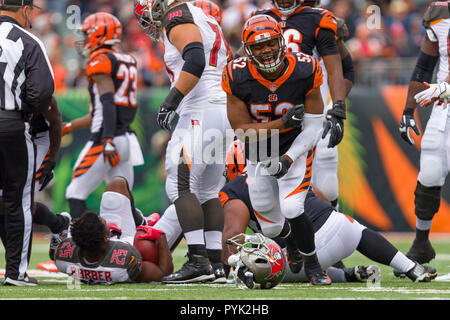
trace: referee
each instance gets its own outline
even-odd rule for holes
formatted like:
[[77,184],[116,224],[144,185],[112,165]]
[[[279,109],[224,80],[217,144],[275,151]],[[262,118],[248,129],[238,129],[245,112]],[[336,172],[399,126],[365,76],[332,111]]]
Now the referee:
[[37,285],[37,281],[26,274],[31,250],[32,226],[32,217],[31,213],[34,189],[35,159],[34,145],[30,135],[28,120],[32,114],[37,114],[49,109],[54,91],[54,81],[52,69],[42,42],[27,30],[31,27],[30,16],[35,6],[32,0],[0,0],[0,183],[3,190],[3,198],[5,213],[6,241],[6,268],[5,277],[1,283],[5,285],[26,286],[32,286]]

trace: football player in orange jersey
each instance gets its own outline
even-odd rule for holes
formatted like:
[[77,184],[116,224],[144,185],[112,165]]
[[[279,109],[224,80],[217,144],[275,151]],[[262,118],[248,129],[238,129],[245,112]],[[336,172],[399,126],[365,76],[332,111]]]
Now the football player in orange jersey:
[[82,55],[89,57],[86,67],[86,71],[89,81],[89,91],[91,99],[90,113],[84,117],[70,122],[63,127],[63,134],[69,133],[74,129],[90,127],[91,135],[89,140],[77,159],[72,180],[66,191],[66,198],[69,202],[71,218],[79,217],[86,209],[86,199],[92,191],[96,189],[103,180],[109,181],[112,176],[124,176],[132,187],[134,180],[133,165],[139,165],[143,163],[140,150],[135,136],[130,129],[130,125],[134,119],[137,108],[136,94],[138,79],[138,72],[135,58],[128,54],[119,52],[114,46],[120,44],[122,33],[122,25],[116,17],[108,13],[100,12],[88,16],[84,21],[81,29],[85,38],[82,44]]
[[256,15],[247,20],[243,27],[242,38],[247,56],[232,61],[223,69],[222,87],[227,94],[227,112],[229,121],[238,138],[246,143],[246,157],[250,160],[247,168],[250,199],[253,206],[267,222],[262,228],[265,235],[272,238],[280,234],[283,228],[285,218],[288,220],[298,248],[302,255],[307,276],[313,285],[327,285],[331,283],[329,277],[322,271],[316,255],[312,223],[304,211],[304,201],[311,181],[311,168],[315,147],[323,129],[323,103],[320,91],[322,81],[322,70],[317,59],[302,53],[287,53],[284,39],[281,27],[274,18],[267,15]]

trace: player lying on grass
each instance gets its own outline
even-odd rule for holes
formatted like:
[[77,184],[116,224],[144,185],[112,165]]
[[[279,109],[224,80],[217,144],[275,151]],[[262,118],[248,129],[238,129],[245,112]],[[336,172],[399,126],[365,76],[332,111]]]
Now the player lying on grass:
[[[115,177],[107,184],[102,197],[100,208],[100,215],[91,211],[86,211],[78,218],[73,220],[70,227],[69,237],[61,242],[57,247],[54,256],[56,265],[59,271],[70,275],[81,282],[91,284],[110,284],[128,282],[148,282],[159,281],[164,276],[173,273],[173,262],[164,233],[150,226],[144,217],[134,206],[134,202],[126,180],[121,177]],[[140,239],[156,240],[158,247],[158,263],[143,260],[139,251],[133,246],[136,230],[143,230],[145,233],[135,237]]]
[[[377,272],[379,275],[378,267],[374,266],[366,267],[362,266],[340,269],[332,267],[337,262],[351,255],[356,250],[368,258],[378,263],[390,266],[405,273],[413,282],[427,282],[435,278],[437,274],[436,269],[430,266],[423,266],[408,258],[380,234],[367,228],[352,218],[335,210],[328,202],[317,197],[311,189],[307,195],[305,202],[305,212],[309,215],[314,227],[316,248],[320,265],[325,269],[333,282],[362,282],[376,280]],[[258,233],[263,233],[264,226],[272,222],[264,219],[252,208],[248,191],[247,179],[243,171],[245,166],[241,160],[240,164],[227,163],[228,180],[232,179],[221,190],[220,197],[225,213],[225,220],[223,234],[223,261],[227,262],[230,253],[226,248],[226,240],[246,231],[247,227]],[[176,246],[176,241],[181,233],[174,209],[171,205],[165,212],[161,219],[154,226],[165,232],[170,247]],[[293,273],[289,267],[283,282],[304,282],[308,281],[303,268],[297,273]],[[281,246],[285,249],[291,244],[278,237],[276,239]],[[289,226],[286,222],[281,233],[288,233]],[[238,153],[233,159],[244,159]],[[234,173],[235,178],[233,179],[230,173]]]

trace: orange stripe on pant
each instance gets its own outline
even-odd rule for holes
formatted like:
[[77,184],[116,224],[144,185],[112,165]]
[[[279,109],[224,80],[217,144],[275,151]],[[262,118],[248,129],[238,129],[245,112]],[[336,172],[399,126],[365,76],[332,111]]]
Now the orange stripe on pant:
[[308,150],[308,154],[306,162],[306,167],[304,177],[300,185],[284,198],[285,199],[286,199],[296,194],[306,191],[309,187],[311,182],[312,168],[312,164],[315,153],[316,148],[314,148],[309,151]]
[[92,146],[83,158],[83,159],[80,163],[76,168],[72,177],[72,179],[74,179],[82,175],[90,169],[91,167],[102,153],[104,148],[103,144],[101,145],[96,145]]

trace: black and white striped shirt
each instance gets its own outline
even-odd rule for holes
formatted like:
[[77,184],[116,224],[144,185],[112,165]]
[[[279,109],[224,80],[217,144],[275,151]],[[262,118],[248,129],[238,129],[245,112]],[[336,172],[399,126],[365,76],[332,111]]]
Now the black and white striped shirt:
[[18,22],[12,18],[7,16],[0,16],[0,110],[21,111],[39,113],[49,107],[55,88],[52,68],[45,50],[43,43],[35,36],[20,26]]

